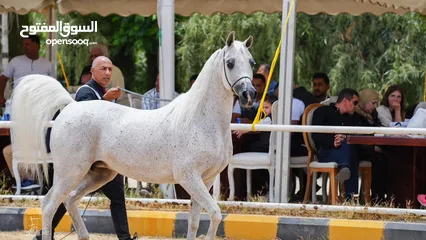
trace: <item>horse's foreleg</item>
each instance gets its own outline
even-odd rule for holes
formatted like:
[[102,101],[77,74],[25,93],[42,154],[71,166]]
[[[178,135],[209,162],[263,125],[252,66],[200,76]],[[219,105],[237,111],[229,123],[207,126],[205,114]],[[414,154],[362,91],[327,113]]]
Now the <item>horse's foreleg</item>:
[[[186,176],[178,183],[191,195],[191,199],[195,200],[199,205],[207,211],[211,218],[210,226],[206,238],[207,240],[211,240],[215,239],[217,229],[222,219],[222,215],[219,207],[216,202],[212,197],[202,179],[199,175],[194,176]],[[198,227],[199,220],[199,216],[201,212],[199,209],[201,207],[194,209],[199,211],[198,215],[198,219],[192,219],[190,224],[195,223]],[[209,189],[214,180],[214,178],[210,184],[209,182]],[[189,239],[192,237],[188,233],[187,238]],[[191,213],[192,217],[196,215]],[[192,228],[190,225],[188,229]],[[195,234],[191,232],[191,235]]]
[[[191,207],[190,207],[188,223],[187,239],[196,239],[196,235],[199,227],[199,223],[202,210],[202,206],[192,197],[191,198]],[[214,181],[213,181],[206,183],[207,190],[208,188],[209,190],[212,186]]]
[[105,168],[95,168],[95,170],[88,173],[79,184],[76,189],[71,192],[68,198],[64,203],[69,213],[78,236],[79,240],[85,240],[89,239],[89,234],[82,218],[79,213],[78,207],[78,203],[83,196],[98,189],[106,183],[110,181],[115,177],[117,173]]

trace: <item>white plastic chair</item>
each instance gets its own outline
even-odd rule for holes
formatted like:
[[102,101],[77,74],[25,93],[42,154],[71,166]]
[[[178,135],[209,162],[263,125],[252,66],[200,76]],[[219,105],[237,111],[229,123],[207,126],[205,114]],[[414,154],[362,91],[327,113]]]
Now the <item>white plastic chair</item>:
[[[230,189],[230,193],[229,200],[233,200],[235,195],[235,186],[234,181],[233,172],[235,168],[246,169],[247,171],[247,197],[251,196],[251,170],[256,169],[267,169],[269,172],[269,201],[273,202],[274,185],[275,169],[276,147],[276,132],[272,130],[270,137],[269,153],[261,152],[248,152],[240,153],[233,155],[228,166],[228,176]],[[303,156],[301,157],[290,157],[290,168],[302,168],[307,167],[308,156]],[[272,107],[272,123],[274,124],[278,123],[276,119],[278,107],[278,102],[276,101]]]
[[[19,165],[21,161],[19,157],[19,153],[14,153],[13,155],[12,164],[13,172],[15,177],[16,185],[16,190],[15,195],[20,195],[21,193],[21,179],[19,173]],[[44,187],[44,182],[43,175],[42,166],[43,162],[52,163],[51,155],[47,153],[47,158],[45,162],[43,159],[40,159],[40,154],[36,154],[38,159],[33,163],[39,165],[37,169],[38,183],[40,187],[38,191],[39,196],[42,192]]]

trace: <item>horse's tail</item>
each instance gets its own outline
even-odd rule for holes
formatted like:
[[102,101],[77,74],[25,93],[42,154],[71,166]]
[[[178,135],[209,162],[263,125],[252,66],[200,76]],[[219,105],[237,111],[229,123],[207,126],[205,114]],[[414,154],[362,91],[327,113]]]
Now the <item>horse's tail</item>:
[[24,76],[13,91],[12,98],[12,103],[10,116],[11,124],[11,139],[14,158],[18,157],[20,162],[30,164],[27,166],[34,171],[35,164],[30,163],[42,162],[46,166],[47,155],[45,138],[49,122],[51,121],[55,113],[74,101],[70,95],[60,83],[55,79],[48,76],[35,74]]

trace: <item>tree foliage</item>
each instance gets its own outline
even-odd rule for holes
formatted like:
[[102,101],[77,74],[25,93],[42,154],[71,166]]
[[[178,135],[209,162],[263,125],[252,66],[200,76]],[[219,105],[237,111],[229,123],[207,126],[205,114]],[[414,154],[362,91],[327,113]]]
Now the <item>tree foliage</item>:
[[[345,14],[330,16],[326,14],[310,15],[297,13],[296,28],[294,81],[311,89],[311,76],[316,72],[324,72],[330,75],[331,83],[331,94],[336,95],[341,88],[350,87],[359,90],[372,87],[382,94],[390,84],[401,84],[406,91],[407,101],[411,104],[421,100],[423,96],[424,73],[426,58],[424,53],[426,49],[426,22],[424,16],[412,13],[401,16],[390,14],[379,16],[368,14],[353,16]],[[281,14],[266,14],[258,12],[250,15],[236,13],[231,15],[217,14],[206,16],[195,14],[190,17],[176,16],[175,34],[176,48],[176,88],[185,92],[189,87],[189,77],[199,72],[207,59],[216,50],[223,47],[226,38],[230,31],[235,31],[237,39],[244,40],[251,34],[254,38],[254,44],[250,50],[257,64],[271,63],[281,35]],[[123,71],[127,89],[139,92],[144,92],[153,86],[158,67],[158,28],[156,16],[144,17],[134,15],[127,17],[113,15],[102,17],[96,14],[84,15],[73,13],[61,16],[57,19],[76,24],[88,24],[92,21],[98,21],[98,34],[88,33],[79,35],[75,38],[88,38],[92,41],[105,43],[109,46],[111,59]],[[61,45],[59,49],[71,81],[76,83],[82,69],[89,61],[89,46]],[[279,68],[277,66],[273,78],[277,81]],[[62,74],[58,71],[60,79]]]
[[[310,89],[312,75],[316,72],[324,72],[330,75],[331,83],[331,94],[336,95],[341,88],[349,87],[359,90],[371,88],[383,93],[390,84],[401,84],[405,89],[408,102],[413,103],[421,100],[423,96],[423,87],[424,77],[426,37],[424,33],[426,29],[425,17],[414,13],[403,16],[388,14],[377,16],[366,14],[359,16],[354,16],[343,14],[332,16],[321,14],[311,16],[306,14],[298,13],[296,23],[295,70],[295,77],[294,81]],[[238,14],[229,15],[217,14],[210,17],[198,15],[193,16],[181,26],[183,41],[178,44],[177,57],[180,58],[179,73],[180,79],[186,79],[193,73],[201,70],[202,65],[213,51],[223,46],[224,39],[229,31],[235,30],[240,40],[252,33],[256,37],[251,52],[258,63],[271,63],[274,53],[279,41],[281,30],[281,14],[270,14],[256,13],[249,16]]]

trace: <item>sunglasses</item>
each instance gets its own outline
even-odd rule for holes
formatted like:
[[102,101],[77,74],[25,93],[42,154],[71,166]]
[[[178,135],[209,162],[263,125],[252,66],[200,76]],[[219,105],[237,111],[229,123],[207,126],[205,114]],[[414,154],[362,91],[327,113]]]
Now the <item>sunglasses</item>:
[[357,106],[359,103],[359,101],[355,101],[353,102],[354,106]]

